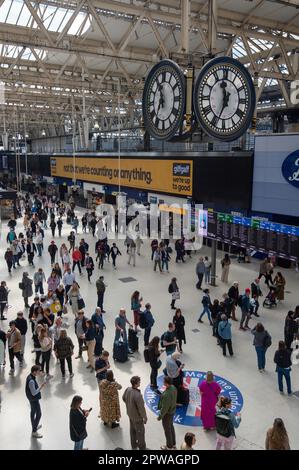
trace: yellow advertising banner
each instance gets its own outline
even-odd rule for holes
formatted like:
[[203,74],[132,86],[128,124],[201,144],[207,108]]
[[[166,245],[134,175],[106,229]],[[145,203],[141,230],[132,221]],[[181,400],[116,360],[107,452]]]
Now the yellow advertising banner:
[[[119,176],[121,186],[126,187],[175,194],[179,196],[192,196],[193,160],[161,160],[139,159],[122,159],[120,163],[120,171],[118,159],[106,158],[84,158],[76,157],[76,166],[75,164],[76,179],[91,182],[112,185],[119,185]],[[73,178],[74,174],[73,159],[64,157],[51,157],[51,177]]]

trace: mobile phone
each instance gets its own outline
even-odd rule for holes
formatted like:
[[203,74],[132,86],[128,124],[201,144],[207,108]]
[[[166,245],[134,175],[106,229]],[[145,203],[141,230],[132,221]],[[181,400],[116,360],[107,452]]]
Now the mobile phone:
[[91,412],[93,408],[91,408],[87,411],[90,413]]

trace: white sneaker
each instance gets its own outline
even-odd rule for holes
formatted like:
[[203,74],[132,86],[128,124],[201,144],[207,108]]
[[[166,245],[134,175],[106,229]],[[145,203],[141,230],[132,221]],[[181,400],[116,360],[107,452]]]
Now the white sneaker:
[[53,379],[53,375],[47,374],[46,377],[47,380],[51,379],[52,377]]
[[43,436],[37,432],[32,432],[32,437],[37,438],[42,438]]
[[38,424],[37,430],[41,429],[42,427],[41,423],[39,426]]

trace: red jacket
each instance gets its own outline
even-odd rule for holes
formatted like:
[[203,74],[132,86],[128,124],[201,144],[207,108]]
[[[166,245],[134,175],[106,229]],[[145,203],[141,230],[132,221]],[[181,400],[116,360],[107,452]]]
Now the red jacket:
[[74,250],[76,251],[73,251],[72,257],[73,261],[78,262],[76,261],[80,261],[82,260],[82,256],[80,251],[78,250]]

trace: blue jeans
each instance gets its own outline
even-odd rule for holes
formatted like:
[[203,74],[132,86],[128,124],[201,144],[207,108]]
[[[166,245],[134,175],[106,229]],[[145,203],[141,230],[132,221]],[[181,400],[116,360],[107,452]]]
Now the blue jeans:
[[280,368],[282,367],[277,367],[278,379],[278,383],[279,389],[282,393],[283,391],[283,375],[285,378],[287,386],[287,390],[288,394],[290,394],[292,393],[291,388],[291,382],[290,373],[290,369]]
[[168,271],[168,260],[164,259],[162,261],[162,271],[164,269],[164,265],[166,267],[166,271]]
[[211,323],[211,314],[208,306],[204,306],[203,312],[201,314],[199,318],[201,320],[205,313],[207,313],[208,318],[210,323]]
[[31,412],[30,416],[31,420],[32,428],[32,432],[37,432],[37,428],[39,424],[41,417],[41,410],[39,400],[35,400],[37,401],[32,401],[30,402]]
[[210,269],[208,270],[206,270],[204,274],[205,274],[205,283],[210,283],[210,271],[211,273]]
[[83,446],[84,440],[79,441],[75,442],[74,446],[74,450],[82,450],[83,448]]
[[150,335],[151,331],[151,327],[146,327],[144,333],[144,346],[148,346],[149,342]]
[[38,252],[38,256],[42,256],[42,244],[38,244],[36,245]]
[[38,293],[39,290],[41,292],[39,293],[43,295],[44,294],[43,283],[38,283],[40,284],[36,284],[35,287],[35,293]]
[[266,356],[266,351],[263,347],[257,346],[255,346],[256,351],[257,355],[258,367],[259,370],[264,369],[265,369],[266,359],[265,354]]

